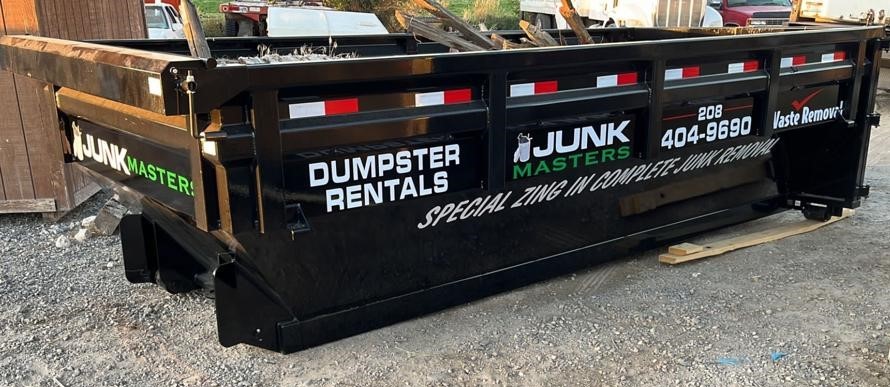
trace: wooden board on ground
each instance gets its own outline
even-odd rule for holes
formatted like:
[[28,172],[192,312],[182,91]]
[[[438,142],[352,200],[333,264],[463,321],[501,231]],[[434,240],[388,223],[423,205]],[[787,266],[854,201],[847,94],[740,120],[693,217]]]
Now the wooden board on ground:
[[827,221],[804,220],[790,224],[773,227],[768,229],[748,234],[703,245],[699,245],[691,243],[685,243],[669,247],[669,253],[659,255],[659,262],[673,265],[718,255],[735,250],[753,246],[813,231],[827,225],[852,216],[855,210],[845,209],[842,215],[833,217]]

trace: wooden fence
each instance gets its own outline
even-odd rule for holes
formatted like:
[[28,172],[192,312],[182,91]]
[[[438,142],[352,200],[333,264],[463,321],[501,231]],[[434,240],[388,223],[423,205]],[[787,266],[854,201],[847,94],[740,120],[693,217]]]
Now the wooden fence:
[[[22,76],[0,71],[0,213],[25,212],[60,213],[72,209],[98,191],[98,187],[86,177],[65,165],[65,149],[70,146],[59,124],[56,110],[53,86]],[[0,34],[26,34],[74,40],[105,39],[141,39],[147,37],[142,0],[0,0]]]

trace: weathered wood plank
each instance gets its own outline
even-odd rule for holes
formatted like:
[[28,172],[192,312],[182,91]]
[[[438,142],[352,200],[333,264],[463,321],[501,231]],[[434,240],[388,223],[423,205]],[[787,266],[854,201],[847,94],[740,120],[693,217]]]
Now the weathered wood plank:
[[35,5],[37,7],[38,25],[41,26],[41,34],[44,36],[58,37],[58,25],[54,13],[53,1],[49,0],[45,0],[43,1],[37,1]]
[[659,262],[669,264],[677,264],[722,254],[739,249],[753,246],[813,231],[829,224],[854,216],[855,210],[844,209],[841,216],[835,216],[824,222],[805,219],[794,223],[777,226],[760,231],[703,245],[700,251],[684,255],[677,255],[669,253],[659,255]]
[[67,7],[70,5],[66,2],[58,1],[52,1],[48,3],[52,5],[47,7],[52,11],[52,16],[55,20],[57,34],[56,38],[66,39],[70,39],[72,38],[70,34],[68,25],[70,22],[68,17],[61,17],[68,12]]
[[55,199],[29,199],[27,200],[10,200],[0,201],[0,214],[7,213],[28,213],[55,212],[56,210]]
[[[14,75],[13,79],[20,112],[24,138],[24,152],[28,152],[28,160],[35,199],[56,198],[60,193],[64,193],[61,159],[61,145],[57,130],[57,116],[52,86],[21,75]],[[8,12],[5,18],[7,33],[19,33],[31,31],[40,31],[38,5],[32,0],[16,0],[12,3],[17,6],[15,19],[10,18]],[[10,0],[6,0],[7,8]]]
[[[28,155],[13,74],[0,71],[0,114],[3,118],[0,122],[0,166],[3,170],[2,176],[6,200],[23,200],[35,198]],[[21,29],[14,20],[22,18],[22,14],[27,12],[25,2],[20,0],[11,1],[5,0],[0,8],[0,22],[4,27],[2,33],[20,33]]]
[[[3,181],[3,167],[2,158],[0,158],[0,200],[5,200],[6,198],[4,186]],[[3,89],[0,89],[0,114],[3,114],[7,119],[11,118],[4,114],[7,111],[4,108],[2,101],[4,97],[8,95],[8,91],[4,91]],[[3,6],[1,1],[0,4],[0,36],[5,35],[5,25],[3,17]],[[2,78],[4,77],[4,73],[0,70],[0,82],[2,82]],[[2,145],[0,145],[0,154],[2,154]],[[7,101],[7,105],[9,104]]]
[[580,44],[591,44],[595,42],[587,31],[585,26],[580,16],[577,12],[571,0],[562,0],[562,5],[559,9],[559,11],[575,34],[578,39]]
[[129,38],[138,39],[143,39],[147,38],[147,28],[145,22],[144,6],[141,1],[134,1],[130,3],[130,13],[128,19],[130,22],[130,27]]
[[192,56],[199,58],[212,58],[212,54],[206,39],[204,31],[195,5],[189,0],[182,0],[179,7],[179,11],[183,21],[183,27],[190,50]]
[[538,28],[525,20],[520,20],[520,27],[526,34],[532,42],[541,47],[557,46],[561,45],[548,33]]
[[16,75],[14,77],[20,107],[23,126],[28,152],[35,198],[54,198],[64,195],[64,177],[62,173],[62,153],[60,136],[58,134],[54,96],[51,85],[24,76]]
[[[31,211],[65,211],[73,208],[98,190],[98,186],[80,173],[70,174],[63,161],[63,148],[66,142],[58,126],[54,94],[52,87],[27,78],[0,71],[0,175],[0,201],[16,200],[14,212]],[[141,0],[0,0],[0,34],[31,34],[75,40],[102,38],[145,38],[144,17]],[[52,200],[52,207],[47,202],[36,206],[21,203],[32,203],[34,199]]]
[[471,42],[465,40],[454,34],[448,33],[437,28],[431,25],[421,21],[411,15],[407,15],[397,10],[395,14],[397,20],[409,33],[413,33],[460,51],[483,51],[486,49]]
[[[115,24],[119,23],[119,19],[114,22],[108,23],[102,23],[103,26],[106,27],[103,32],[105,36],[111,37],[112,39],[116,37],[115,32]],[[113,0],[104,0],[102,1],[105,11],[106,17],[112,15],[117,5],[117,2]]]
[[113,31],[112,32],[114,39],[122,39],[126,37],[125,29],[129,27],[125,24],[129,22],[126,18],[127,11],[126,6],[127,1],[122,1],[118,0],[111,4],[112,18],[117,22],[111,23]]
[[121,8],[121,25],[122,29],[120,38],[132,38],[132,25],[133,21],[131,9],[133,5],[131,1],[124,1]]
[[487,49],[500,49],[501,47],[492,42],[489,38],[454,14],[449,10],[434,0],[414,0],[414,3],[440,19],[446,25],[450,26],[459,32],[467,40],[478,46]]

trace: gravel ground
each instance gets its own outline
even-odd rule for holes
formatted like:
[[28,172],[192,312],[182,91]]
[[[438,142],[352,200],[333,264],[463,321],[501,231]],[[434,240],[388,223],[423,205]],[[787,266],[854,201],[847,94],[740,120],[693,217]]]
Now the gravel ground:
[[[890,280],[890,147],[882,146],[890,136],[890,125],[875,131],[868,178],[873,193],[853,218],[808,234],[769,243],[695,263],[673,267],[657,264],[657,250],[305,351],[287,356],[246,346],[223,348],[217,344],[213,302],[197,294],[169,295],[156,286],[128,284],[123,277],[119,237],[94,237],[62,248],[55,245],[57,237],[76,233],[81,219],[94,214],[108,196],[101,195],[53,226],[37,216],[0,216],[0,386],[140,386],[449,385],[768,386],[775,385],[890,386],[890,298],[887,291]],[[799,220],[798,213],[788,213],[706,236],[703,240],[741,233],[760,224]],[[890,94],[883,93],[879,106],[890,118]]]

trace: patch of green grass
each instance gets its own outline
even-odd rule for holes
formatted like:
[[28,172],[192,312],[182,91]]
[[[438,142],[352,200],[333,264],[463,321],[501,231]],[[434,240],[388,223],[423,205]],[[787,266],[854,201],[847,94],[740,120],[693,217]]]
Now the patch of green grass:
[[519,0],[449,0],[444,2],[456,14],[472,24],[484,23],[489,29],[500,29],[505,30],[518,29],[518,25],[520,13],[519,8]]
[[225,0],[191,0],[196,6],[200,12],[207,13],[218,13],[218,5],[224,2],[228,2]]
[[[439,0],[457,15],[475,26],[482,22],[490,29],[496,29],[507,30],[518,29],[519,15],[519,0]],[[207,36],[224,36],[224,16],[218,12],[219,4],[232,0],[192,0],[198,9]],[[331,5],[349,4],[350,0],[340,2],[331,2]],[[387,20],[389,15],[382,15],[379,10],[375,10],[382,19]],[[344,9],[351,11],[369,11],[365,9]],[[402,0],[406,4],[410,4],[412,0]],[[392,12],[387,9],[387,13]]]
[[198,11],[206,36],[210,37],[215,36],[224,36],[224,24],[225,22],[224,15],[218,12],[218,5],[221,3],[226,2],[226,0],[192,0],[192,1],[198,9]]

